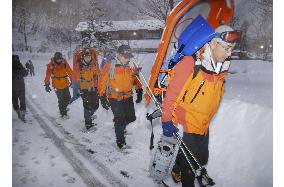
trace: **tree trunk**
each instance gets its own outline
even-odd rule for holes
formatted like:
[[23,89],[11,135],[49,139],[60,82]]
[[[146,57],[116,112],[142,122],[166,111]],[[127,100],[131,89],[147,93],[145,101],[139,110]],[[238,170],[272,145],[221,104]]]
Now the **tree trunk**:
[[169,0],[170,8],[171,11],[174,7],[174,0]]
[[69,40],[69,47],[70,49],[69,58],[71,58],[72,50],[72,38],[70,33]]
[[26,25],[26,13],[24,8],[23,11],[23,31],[25,46],[25,51],[26,51],[30,50],[28,48],[27,40]]

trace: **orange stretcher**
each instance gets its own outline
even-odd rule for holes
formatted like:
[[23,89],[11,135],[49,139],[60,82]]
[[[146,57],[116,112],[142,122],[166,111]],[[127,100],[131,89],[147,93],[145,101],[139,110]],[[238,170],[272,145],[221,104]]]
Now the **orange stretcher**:
[[169,72],[170,69],[161,68],[165,60],[170,56],[172,51],[173,51],[178,40],[178,36],[193,19],[199,15],[203,16],[213,28],[217,28],[221,24],[229,24],[233,16],[234,12],[234,0],[183,0],[174,7],[167,18],[162,36],[152,68],[149,81],[148,82],[149,86],[147,91],[144,96],[145,96],[147,106],[150,102],[151,96],[148,94],[152,92],[154,96],[160,96],[166,89],[166,87],[160,87],[158,83],[158,78],[159,74],[165,72]]

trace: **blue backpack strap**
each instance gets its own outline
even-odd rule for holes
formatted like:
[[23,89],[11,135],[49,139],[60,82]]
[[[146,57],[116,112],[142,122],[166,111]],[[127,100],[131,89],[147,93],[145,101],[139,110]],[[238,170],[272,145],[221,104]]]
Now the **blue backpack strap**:
[[216,36],[216,32],[215,31],[204,18],[200,15],[194,19],[186,28],[182,33],[179,38],[178,43],[178,49],[174,57],[169,64],[169,69],[171,69],[179,62],[181,57],[184,56],[191,56],[203,46],[211,40]]

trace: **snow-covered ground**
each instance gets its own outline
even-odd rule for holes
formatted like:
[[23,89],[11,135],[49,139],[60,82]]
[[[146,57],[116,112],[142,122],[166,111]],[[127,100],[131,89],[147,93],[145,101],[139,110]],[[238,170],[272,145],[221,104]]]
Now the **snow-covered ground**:
[[[123,152],[116,150],[115,139],[111,111],[106,111],[100,107],[96,113],[97,130],[87,133],[81,132],[84,126],[82,102],[80,98],[70,106],[70,119],[64,120],[59,119],[56,92],[46,93],[43,86],[46,65],[53,54],[32,54],[18,53],[23,64],[31,58],[34,64],[36,77],[26,77],[26,94],[28,105],[28,116],[29,122],[25,124],[18,120],[15,113],[13,113],[13,186],[37,186],[93,186],[133,186],[137,187],[152,186],[158,186],[149,176],[148,168],[151,155],[149,144],[151,131],[150,125],[145,116],[148,110],[143,103],[135,105],[137,120],[128,126],[126,141],[131,148]],[[232,61],[231,73],[227,79],[224,98],[219,110],[210,127],[210,153],[209,162],[207,167],[209,175],[215,180],[216,186],[231,187],[262,187],[272,186],[272,63],[261,61]],[[135,57],[137,62],[142,64],[144,76],[148,79],[155,54],[140,54]],[[159,121],[154,121],[155,143],[162,131]],[[166,182],[169,186],[182,186],[174,184],[170,177]]]

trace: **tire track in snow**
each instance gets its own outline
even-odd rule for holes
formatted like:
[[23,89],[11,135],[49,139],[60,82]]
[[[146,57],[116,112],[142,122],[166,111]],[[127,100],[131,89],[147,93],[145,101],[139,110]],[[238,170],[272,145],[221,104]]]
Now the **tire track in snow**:
[[80,143],[67,131],[61,126],[56,123],[56,118],[50,116],[43,110],[41,106],[31,100],[28,95],[27,101],[28,99],[27,105],[30,109],[33,116],[38,122],[43,129],[45,130],[46,134],[54,140],[54,143],[66,158],[70,164],[71,164],[75,171],[82,179],[87,185],[92,187],[99,186],[106,186],[99,182],[94,177],[90,171],[83,165],[82,161],[77,158],[72,152],[71,150],[67,148],[64,144],[64,140],[58,137],[46,123],[39,114],[37,114],[36,110],[32,105],[32,104],[36,106],[39,111],[52,123],[54,127],[56,127],[66,140],[68,140],[67,143],[73,144],[76,151],[89,161],[93,165],[95,165],[95,167],[106,180],[113,186],[124,187],[129,186],[124,183],[113,174],[109,168],[108,168],[102,163],[97,160],[92,156],[90,154],[87,150],[86,146]]
[[64,156],[73,168],[75,172],[79,175],[87,186],[92,187],[97,186],[101,187],[105,187],[105,185],[101,183],[95,178],[94,178],[92,174],[84,165],[73,153],[73,152],[64,145],[64,143],[61,138],[58,137],[46,123],[38,113],[37,115],[35,108],[27,102],[27,105],[33,116],[33,117],[38,123],[44,131],[49,138],[53,140],[53,142],[58,149]]

